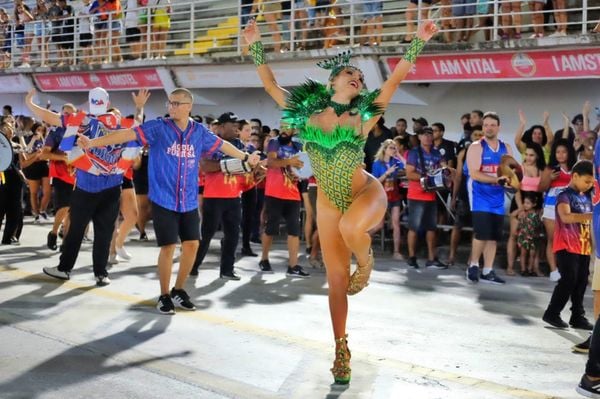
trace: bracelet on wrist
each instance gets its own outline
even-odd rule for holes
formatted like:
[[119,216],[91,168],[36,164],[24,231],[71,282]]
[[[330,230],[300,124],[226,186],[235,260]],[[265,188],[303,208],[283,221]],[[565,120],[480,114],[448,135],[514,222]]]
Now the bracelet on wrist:
[[249,154],[247,153],[245,153],[245,155],[243,159],[243,162],[247,162],[249,158]]
[[261,41],[257,41],[253,43],[249,46],[249,47],[251,55],[256,66],[264,65],[266,63],[265,60],[264,47],[262,42]]
[[409,46],[404,54],[403,58],[407,61],[414,64],[416,61],[417,56],[418,56],[424,47],[426,43],[424,40],[417,37],[415,37],[411,42]]

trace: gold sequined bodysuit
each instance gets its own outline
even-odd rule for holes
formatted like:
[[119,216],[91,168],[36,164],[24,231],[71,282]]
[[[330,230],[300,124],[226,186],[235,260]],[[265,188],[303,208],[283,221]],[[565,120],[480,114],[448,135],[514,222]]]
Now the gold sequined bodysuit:
[[360,166],[364,160],[364,150],[365,140],[361,135],[357,135],[355,128],[338,126],[330,133],[325,133],[321,128],[307,124],[301,130],[299,136],[310,159],[312,168],[320,190],[324,192],[329,201],[344,213],[352,202],[352,178],[356,168]]

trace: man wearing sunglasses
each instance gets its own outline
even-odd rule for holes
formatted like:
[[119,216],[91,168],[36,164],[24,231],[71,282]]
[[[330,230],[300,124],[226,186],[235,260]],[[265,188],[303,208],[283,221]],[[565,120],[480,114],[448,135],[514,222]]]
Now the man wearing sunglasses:
[[[152,204],[152,211],[157,242],[160,249],[158,261],[158,269],[161,293],[157,305],[158,311],[163,314],[175,314],[175,306],[187,310],[195,310],[195,306],[183,288],[195,260],[200,238],[198,208],[198,188],[199,162],[201,157],[207,157],[219,150],[226,155],[247,161],[253,166],[260,161],[259,155],[245,153],[213,134],[203,125],[194,121],[190,116],[193,105],[193,95],[188,89],[178,88],[171,92],[166,104],[170,117],[149,121],[133,129],[123,129],[106,136],[92,140],[84,136],[80,136],[79,145],[85,148],[106,146],[135,140],[150,148],[148,172],[149,182],[149,198]],[[182,244],[182,252],[178,274],[174,287],[169,291],[174,251],[179,238]]]

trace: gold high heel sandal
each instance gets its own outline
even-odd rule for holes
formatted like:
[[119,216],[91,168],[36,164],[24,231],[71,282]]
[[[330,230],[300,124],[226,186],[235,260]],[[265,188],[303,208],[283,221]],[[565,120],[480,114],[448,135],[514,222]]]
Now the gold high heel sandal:
[[372,249],[370,249],[367,264],[362,266],[358,264],[356,269],[350,278],[349,285],[347,291],[347,295],[355,295],[363,289],[368,285],[369,278],[374,264],[374,258]]
[[351,377],[350,361],[351,355],[350,351],[347,344],[347,335],[343,336],[345,337],[335,339],[336,348],[335,350],[336,356],[331,371],[333,375],[335,384],[340,384],[344,385],[349,384]]

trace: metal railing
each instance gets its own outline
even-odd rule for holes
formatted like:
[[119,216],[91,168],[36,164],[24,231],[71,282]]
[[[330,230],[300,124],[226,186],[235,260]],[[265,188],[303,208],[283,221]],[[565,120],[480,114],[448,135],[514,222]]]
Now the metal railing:
[[[441,29],[440,33],[434,40],[444,43],[512,40],[524,38],[540,39],[545,36],[561,36],[590,33],[600,18],[600,0],[581,0],[560,11],[543,9],[534,5],[543,3],[502,0],[475,0],[470,4],[453,5],[451,0],[442,0],[432,7],[420,0],[417,5],[406,1],[392,0],[365,2],[339,0],[333,4],[308,6],[309,1],[284,3],[280,0],[262,1],[257,7],[240,5],[240,1],[224,0],[206,0],[193,2],[176,2],[169,11],[164,4],[160,9],[144,7],[108,14],[101,21],[97,16],[73,17],[57,20],[38,20],[26,23],[20,27],[13,22],[4,25],[0,19],[0,66],[7,68],[77,64],[97,64],[119,62],[136,62],[142,59],[223,55],[238,55],[246,51],[241,28],[252,17],[258,21],[267,51],[283,52],[334,47],[397,45],[409,41],[413,35],[419,20],[428,17],[436,20]],[[91,38],[82,35],[89,24]],[[555,0],[555,4],[563,4],[568,0]],[[290,9],[281,9],[284,4],[290,5]],[[3,25],[5,38],[2,46]]]

